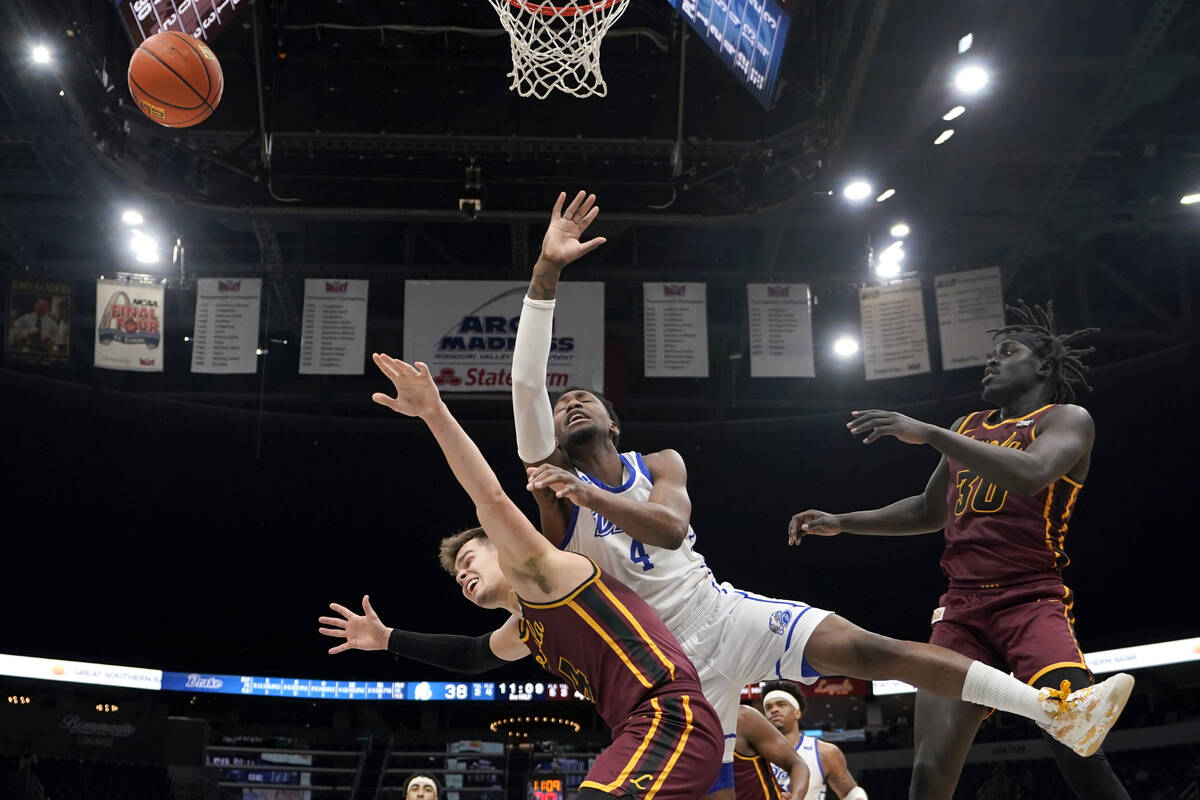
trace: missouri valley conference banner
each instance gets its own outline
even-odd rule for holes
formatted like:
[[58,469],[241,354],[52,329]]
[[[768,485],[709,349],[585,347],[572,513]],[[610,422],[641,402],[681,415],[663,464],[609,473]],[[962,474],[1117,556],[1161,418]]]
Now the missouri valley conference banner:
[[163,372],[163,350],[162,346],[164,290],[163,285],[112,280],[98,280],[96,295],[96,329],[94,366],[121,370]]
[[[442,392],[506,392],[511,390],[511,361],[520,314],[528,283],[509,281],[434,281],[410,280],[405,282],[405,298],[403,360],[427,362]],[[561,390],[573,386],[602,389],[604,374],[604,288],[601,282],[570,282],[559,285],[547,377],[547,388]]]

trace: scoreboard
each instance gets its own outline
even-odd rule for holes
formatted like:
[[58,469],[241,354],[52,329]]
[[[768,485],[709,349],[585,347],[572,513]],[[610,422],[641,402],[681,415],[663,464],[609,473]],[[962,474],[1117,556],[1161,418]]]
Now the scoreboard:
[[166,30],[179,31],[207,41],[217,34],[249,0],[114,0],[132,40],[137,44],[153,35]]
[[502,701],[584,701],[564,683],[526,682],[522,683],[412,681],[357,681],[187,673],[163,671],[161,675],[161,690],[171,691],[310,699],[424,702],[435,701],[474,701],[479,702]]
[[565,793],[565,782],[562,775],[544,773],[540,773],[533,777],[529,777],[527,787],[526,800],[563,800]]

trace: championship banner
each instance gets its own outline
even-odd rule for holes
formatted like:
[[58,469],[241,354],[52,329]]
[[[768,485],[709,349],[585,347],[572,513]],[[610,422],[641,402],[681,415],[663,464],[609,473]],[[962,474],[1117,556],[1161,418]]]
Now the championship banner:
[[165,292],[161,284],[151,284],[112,280],[98,280],[96,298],[96,329],[94,366],[122,370],[159,372],[163,371],[162,328],[162,312]]
[[1003,328],[1005,323],[1002,284],[1000,269],[995,267],[935,276],[935,285],[943,370],[984,365],[992,344],[992,338],[988,331]]
[[299,374],[328,374],[363,375],[365,370],[365,344],[369,280],[317,279],[306,279],[299,368]]
[[882,286],[867,287],[860,290],[860,303],[865,375],[867,380],[897,377],[931,371],[930,367],[921,284],[920,279],[909,279]]
[[[405,282],[403,358],[409,362],[426,361],[441,392],[507,392],[511,390],[511,361],[527,282],[503,281],[443,281],[409,280]],[[547,388],[560,391],[572,386],[602,390],[604,378],[604,284],[599,282],[567,282],[559,285],[547,373]]]
[[644,301],[644,372],[646,377],[709,377],[707,322],[706,283],[643,283]]
[[70,284],[19,279],[11,281],[7,319],[6,352],[10,363],[45,365],[65,365],[69,363],[71,291]]
[[747,284],[751,377],[815,377],[811,318],[811,293],[807,284]]
[[262,280],[258,278],[206,278],[198,280],[194,328],[192,338],[192,352],[191,371],[196,373],[251,374],[257,372],[257,341],[260,317]]

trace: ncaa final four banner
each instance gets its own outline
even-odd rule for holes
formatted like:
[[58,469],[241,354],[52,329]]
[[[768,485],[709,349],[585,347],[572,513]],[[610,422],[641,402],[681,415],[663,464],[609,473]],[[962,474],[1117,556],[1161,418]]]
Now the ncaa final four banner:
[[96,298],[96,329],[94,366],[121,370],[163,372],[163,351],[162,347],[163,325],[164,289],[162,285],[112,280],[98,280]]
[[[403,360],[427,362],[442,392],[507,392],[511,390],[511,364],[517,328],[528,281],[434,281],[410,280],[405,282],[405,300]],[[548,389],[560,391],[571,386],[602,389],[604,374],[604,288],[601,282],[564,282],[559,286],[547,375]]]

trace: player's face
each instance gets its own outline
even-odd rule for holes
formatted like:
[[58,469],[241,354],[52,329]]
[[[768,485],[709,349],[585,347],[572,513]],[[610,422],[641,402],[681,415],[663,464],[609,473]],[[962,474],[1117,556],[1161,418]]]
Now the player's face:
[[436,800],[436,790],[424,781],[415,781],[409,785],[406,794],[406,800]]
[[463,596],[477,606],[484,608],[500,607],[509,589],[509,584],[499,567],[498,554],[494,547],[484,539],[472,539],[461,547],[455,561],[455,579],[462,589]]
[[581,390],[574,390],[564,394],[557,402],[554,410],[555,432],[558,443],[567,450],[590,442],[597,437],[608,437],[615,427],[603,403],[592,393]]
[[48,314],[50,306],[48,302],[44,300],[36,300],[34,307],[34,313],[39,317],[43,317]]
[[800,716],[800,711],[785,700],[773,699],[764,704],[764,713],[768,720],[782,733],[789,733],[796,727]]
[[1035,386],[1041,379],[1039,372],[1042,363],[1028,346],[1014,339],[1001,339],[988,355],[982,382],[984,399],[997,405],[1001,405]]

